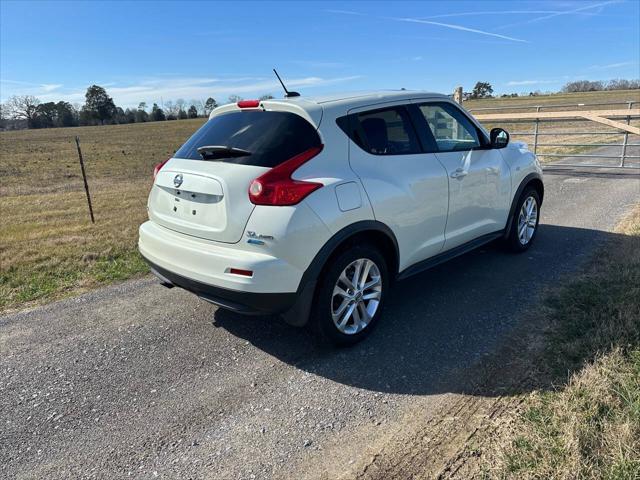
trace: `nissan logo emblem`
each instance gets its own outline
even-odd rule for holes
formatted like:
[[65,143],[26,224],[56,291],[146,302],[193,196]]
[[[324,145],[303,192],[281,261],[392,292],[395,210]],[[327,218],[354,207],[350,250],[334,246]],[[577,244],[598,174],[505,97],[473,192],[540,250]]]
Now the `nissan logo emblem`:
[[181,186],[183,182],[183,176],[182,174],[178,174],[174,177],[173,182],[175,187],[177,188]]

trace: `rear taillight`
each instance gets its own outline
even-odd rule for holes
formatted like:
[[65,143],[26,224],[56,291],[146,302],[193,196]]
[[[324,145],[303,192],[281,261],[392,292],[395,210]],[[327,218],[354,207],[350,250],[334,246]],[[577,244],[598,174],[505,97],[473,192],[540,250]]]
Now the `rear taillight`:
[[314,191],[323,186],[323,184],[319,183],[292,179],[291,176],[299,167],[320,153],[323,149],[323,145],[311,148],[278,165],[261,176],[252,181],[249,188],[249,198],[252,203],[258,205],[284,206],[297,204]]
[[170,158],[167,158],[167,159],[159,163],[154,166],[153,175],[153,176],[154,181],[157,176],[162,167],[168,162]]

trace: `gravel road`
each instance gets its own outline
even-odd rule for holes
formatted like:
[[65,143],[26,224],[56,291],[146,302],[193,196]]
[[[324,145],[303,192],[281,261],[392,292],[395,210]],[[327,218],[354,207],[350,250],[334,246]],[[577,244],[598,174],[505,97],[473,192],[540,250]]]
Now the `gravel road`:
[[547,172],[542,221],[536,244],[526,254],[514,256],[490,245],[399,284],[387,305],[379,328],[367,341],[349,350],[322,350],[314,345],[303,330],[292,329],[271,318],[243,317],[221,311],[185,291],[160,287],[151,277],[114,286],[29,311],[0,317],[0,478],[186,478],[242,479],[261,478],[332,478],[356,468],[369,445],[393,431],[411,411],[427,416],[459,394],[482,395],[468,379],[483,357],[498,348],[501,341],[536,304],[540,291],[575,270],[598,244],[615,234],[610,232],[631,205],[640,201],[640,178],[633,173],[609,172]]

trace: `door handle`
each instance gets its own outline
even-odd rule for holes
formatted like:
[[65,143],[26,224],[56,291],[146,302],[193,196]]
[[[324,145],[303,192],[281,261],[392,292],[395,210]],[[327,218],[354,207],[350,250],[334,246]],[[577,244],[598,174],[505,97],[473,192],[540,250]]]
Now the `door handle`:
[[453,172],[450,175],[451,178],[462,178],[464,177],[469,173],[463,169],[459,167]]

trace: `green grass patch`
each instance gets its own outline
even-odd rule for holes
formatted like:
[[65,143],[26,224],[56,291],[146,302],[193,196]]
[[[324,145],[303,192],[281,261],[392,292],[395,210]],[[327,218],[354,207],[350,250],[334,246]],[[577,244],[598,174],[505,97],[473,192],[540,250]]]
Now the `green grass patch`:
[[492,478],[537,479],[590,479],[640,480],[640,247],[640,209],[622,231],[622,236],[602,250],[587,273],[561,288],[548,299],[546,310],[551,328],[544,351],[534,366],[540,373],[541,385],[552,385],[528,396],[511,432],[512,438],[505,438],[497,467],[488,468]]
[[60,298],[92,288],[131,278],[148,272],[148,267],[138,252],[136,248],[123,249],[95,258],[91,256],[63,263],[52,268],[47,265],[28,270],[22,270],[14,267],[0,274],[0,309],[7,309],[19,305],[23,306],[36,303],[40,300],[53,297]]

